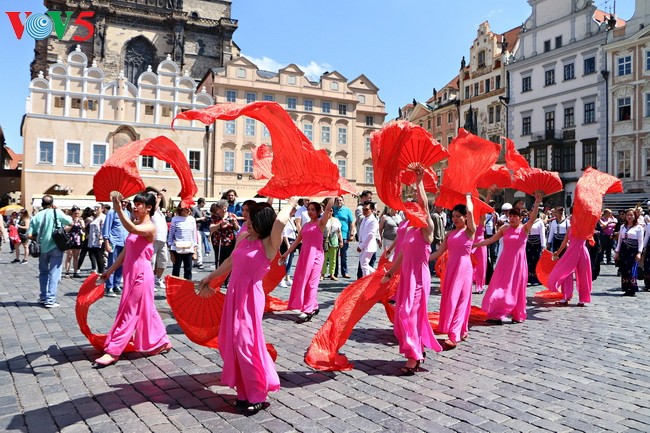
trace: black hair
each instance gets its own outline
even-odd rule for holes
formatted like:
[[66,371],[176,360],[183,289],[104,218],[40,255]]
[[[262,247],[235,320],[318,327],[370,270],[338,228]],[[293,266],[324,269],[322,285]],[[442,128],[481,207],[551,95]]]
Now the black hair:
[[242,204],[242,209],[243,207],[243,206],[247,206],[250,212],[251,207],[258,203],[254,200],[250,199],[247,200],[245,200]]
[[308,206],[314,205],[314,207],[318,215],[320,215],[322,211],[322,205],[319,203],[315,201],[310,201]]
[[198,199],[197,202],[200,203],[205,203],[205,198],[202,198],[202,197]]
[[467,209],[466,205],[460,204],[458,204],[453,207],[452,212],[457,212],[464,216],[467,216]]
[[48,195],[44,195],[42,199],[41,206],[43,208],[48,208],[52,206],[53,204],[53,198],[51,195],[47,194]]
[[521,217],[522,215],[522,213],[520,209],[518,208],[513,208],[509,210],[508,213],[509,216],[516,216]]
[[250,222],[253,229],[256,232],[260,239],[264,239],[270,236],[275,221],[277,216],[271,205],[268,203],[265,202],[261,203],[256,203],[252,206],[249,207]]
[[142,203],[147,206],[150,206],[149,215],[152,216],[154,215],[156,208],[156,196],[145,191],[142,191],[136,195],[133,199],[133,203]]
[[369,195],[372,195],[373,194],[372,191],[368,190],[363,190],[360,196],[361,197],[365,197]]
[[364,206],[368,205],[372,211],[375,211],[376,207],[375,206],[375,202],[370,201],[366,201],[361,205]]
[[226,191],[222,194],[221,200],[222,199],[226,199],[227,201],[228,196],[231,192],[234,193],[235,197],[239,197],[234,189],[230,189]]

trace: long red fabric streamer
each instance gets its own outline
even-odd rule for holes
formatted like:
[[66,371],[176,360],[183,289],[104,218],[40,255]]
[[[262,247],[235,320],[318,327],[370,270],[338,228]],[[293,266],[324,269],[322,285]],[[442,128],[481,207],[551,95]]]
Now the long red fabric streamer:
[[622,181],[615,177],[597,170],[589,166],[578,180],[575,191],[571,230],[572,235],[579,239],[587,240],[592,236],[595,227],[601,215],[603,198],[603,195],[611,193],[619,193],[623,192]]
[[502,188],[510,188],[512,183],[512,175],[510,171],[506,166],[498,165],[494,165],[478,179],[477,187],[486,189],[491,187]]
[[286,111],[277,102],[259,101],[244,106],[230,103],[216,105],[200,110],[191,110],[177,114],[172,123],[172,129],[176,119],[197,120],[205,124],[210,124],[217,120],[233,120],[243,115],[261,122],[269,129],[273,150],[273,156],[271,164],[272,176],[268,183],[258,191],[260,195],[283,199],[293,196],[330,196],[354,192],[343,190],[339,182],[339,170],[323,149],[317,151],[308,139],[298,128]]
[[190,167],[184,154],[174,142],[168,138],[163,136],[140,140],[129,143],[115,151],[104,163],[94,176],[93,181],[93,189],[97,201],[104,202],[111,200],[110,195],[111,191],[118,191],[126,198],[145,189],[145,185],[137,169],[138,156],[152,156],[169,163],[181,182],[181,190],[180,195],[182,204],[188,207],[194,204],[193,197],[199,192]]
[[516,173],[520,168],[530,168],[529,164],[525,157],[519,153],[516,149],[514,141],[510,139],[506,139],[506,152],[505,156],[507,168]]

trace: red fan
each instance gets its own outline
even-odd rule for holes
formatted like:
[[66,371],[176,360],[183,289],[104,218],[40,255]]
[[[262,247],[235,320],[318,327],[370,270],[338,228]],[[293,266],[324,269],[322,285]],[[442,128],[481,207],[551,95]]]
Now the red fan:
[[515,143],[510,139],[506,139],[506,156],[505,154],[506,164],[507,168],[515,172],[522,168],[531,168],[526,158],[521,155],[516,149]]
[[276,102],[260,101],[243,106],[235,104],[220,104],[200,110],[191,110],[177,114],[172,124],[178,119],[197,120],[209,125],[218,119],[232,120],[243,115],[261,121],[269,130],[273,148],[273,158],[271,164],[273,175],[267,184],[259,190],[259,194],[270,197],[285,199],[292,196],[316,196],[337,195],[354,192],[341,190],[338,169],[324,150],[315,150],[312,144],[298,128],[286,111]]
[[[423,181],[425,190],[430,193],[435,194],[439,191],[437,183],[438,181],[437,175],[435,173],[431,168],[425,168],[424,171],[424,177]],[[406,185],[410,185],[415,184],[416,180],[416,175],[414,171],[407,169],[400,172],[400,182]]]
[[[104,296],[104,283],[97,285],[97,281],[100,275],[96,273],[92,273],[82,284],[77,295],[75,310],[76,318],[81,332],[95,349],[103,352],[106,334],[96,334],[91,331],[88,322],[88,313],[91,306],[98,300]],[[133,339],[131,339],[123,352],[131,352],[135,351]]]
[[332,311],[326,321],[313,338],[305,357],[305,362],[313,368],[324,371],[339,371],[350,370],[354,367],[343,354],[339,353],[340,348],[344,345],[358,322],[377,302],[387,302],[392,288],[396,288],[399,280],[398,275],[393,276],[390,281],[385,284],[380,283],[386,272],[381,260],[376,271],[360,279],[346,287],[337,298]]
[[401,170],[414,169],[418,167],[425,168],[429,168],[436,163],[447,158],[449,154],[448,151],[435,140],[428,131],[421,127],[405,121],[398,121],[403,131],[403,137],[405,137],[400,146],[399,159],[399,166]]
[[[465,195],[449,189],[445,187],[444,184],[440,187],[440,193],[436,199],[435,203],[436,205],[447,209],[451,209],[458,204],[465,204],[466,200]],[[494,209],[481,200],[473,196],[472,198],[472,202],[474,206],[474,210],[473,214],[475,223],[479,222],[481,216],[488,213],[493,213]]]
[[477,187],[486,189],[491,187],[502,188],[510,188],[512,183],[512,176],[510,171],[507,167],[500,165],[494,165],[478,179]]
[[575,191],[571,230],[573,236],[579,239],[589,239],[593,234],[593,230],[596,225],[601,214],[603,198],[603,195],[607,193],[619,193],[623,191],[621,180],[615,177],[592,168],[588,167],[578,181]]
[[524,192],[531,195],[534,195],[536,191],[542,191],[544,195],[550,195],[558,192],[563,189],[562,183],[557,172],[553,172],[542,170],[538,168],[522,168],[515,172],[514,174],[511,188]]
[[548,250],[544,249],[536,266],[535,271],[537,278],[543,286],[548,287],[548,278],[556,263],[553,259],[553,254]]
[[258,180],[263,179],[270,179],[272,176],[272,162],[273,156],[271,151],[268,145],[263,144],[255,148],[252,154],[253,160],[253,177]]
[[153,156],[170,164],[181,182],[181,198],[183,204],[189,207],[194,204],[192,197],[197,194],[198,190],[189,164],[184,154],[173,141],[163,136],[145,139],[132,142],[118,149],[104,163],[93,178],[93,189],[97,201],[110,201],[110,192],[119,191],[125,198],[145,189],[145,185],[138,172],[136,164],[139,155]]

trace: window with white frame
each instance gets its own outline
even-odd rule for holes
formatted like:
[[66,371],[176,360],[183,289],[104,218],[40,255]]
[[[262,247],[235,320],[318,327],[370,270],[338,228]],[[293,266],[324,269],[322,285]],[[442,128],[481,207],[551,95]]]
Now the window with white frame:
[[338,109],[339,115],[341,115],[345,116],[347,113],[347,104],[338,104]]
[[331,102],[326,101],[322,101],[321,104],[321,109],[322,113],[330,113],[331,111]]
[[256,132],[256,123],[255,119],[247,118],[245,120],[245,135],[250,137],[255,136]]
[[275,99],[274,95],[270,94],[264,94],[263,97],[263,101],[271,101],[271,102],[275,100]]
[[238,68],[237,73],[237,78],[246,78],[246,69],[242,68]]
[[312,112],[313,110],[313,100],[309,99],[304,99],[303,101],[304,111]]
[[295,85],[296,83],[296,76],[294,75],[289,75],[287,78],[287,84],[291,85]]
[[370,115],[366,115],[368,116],[365,116],[365,125],[368,126],[373,126],[374,124],[374,117]]
[[650,71],[650,51],[646,51],[645,54],[645,62],[646,66],[645,67],[646,71]]
[[536,149],[535,149],[534,153],[535,157],[535,167],[546,171],[548,164],[547,148],[545,147],[541,147]]
[[313,124],[311,123],[304,123],[303,126],[303,132],[306,137],[311,141],[313,141]]
[[244,173],[253,173],[253,161],[252,152],[244,152],[244,165],[243,169]]
[[347,144],[347,127],[338,127],[338,144],[345,145]]
[[91,166],[100,166],[106,161],[107,157],[107,145],[102,143],[96,143],[92,145],[92,159]]
[[236,121],[234,120],[229,120],[225,122],[225,134],[228,135],[235,135],[236,133]]
[[334,81],[333,81],[331,82],[330,83],[330,90],[337,91],[338,91],[339,87],[339,86],[338,82]]
[[155,169],[155,161],[153,156],[150,156],[144,155],[140,157],[141,159],[140,164],[140,168],[147,169]]
[[371,184],[374,183],[374,174],[373,167],[371,166],[366,165],[365,167],[364,165],[365,172],[365,176],[364,177],[365,183]]
[[489,107],[488,110],[488,122],[489,124],[493,124],[494,122],[494,107]]
[[501,76],[499,75],[498,74],[495,78],[495,89],[497,90],[501,88]]
[[452,123],[454,119],[453,112],[450,111],[448,114],[448,123],[450,124]]
[[522,132],[521,134],[525,136],[527,135],[531,135],[531,116],[526,116],[522,117]]
[[66,165],[81,165],[81,143],[77,142],[66,142]]
[[531,76],[524,76],[526,77],[522,77],[522,92],[532,91],[532,80]]
[[555,71],[554,69],[550,69],[545,71],[545,84],[546,86],[555,84]]
[[231,150],[226,150],[228,151],[224,151],[224,172],[234,172],[235,164],[235,152]]
[[622,121],[631,120],[631,98],[629,97],[617,98],[617,120]]
[[485,82],[484,87],[485,85],[485,93],[489,93],[491,90],[491,83],[490,79],[486,79]]
[[595,57],[587,57],[589,58],[585,58],[583,63],[584,69],[584,75],[586,75],[591,74],[596,72],[595,59]]
[[226,90],[226,102],[233,103],[235,103],[237,99],[237,91],[235,90]]
[[622,149],[616,151],[616,174],[619,179],[627,178],[631,178],[631,149]]
[[575,68],[574,63],[564,64],[564,81],[572,79],[576,78],[575,77]]
[[200,171],[201,169],[201,151],[195,150],[189,150],[188,153],[188,160],[190,168],[195,171]]
[[587,124],[595,123],[595,102],[584,103],[584,123]]
[[264,138],[268,138],[270,137],[270,133],[267,127],[263,124],[262,125],[262,137]]
[[495,122],[501,122],[501,106],[499,105],[498,104],[495,108]]
[[339,159],[337,160],[337,164],[339,171],[339,173],[341,177],[346,178],[347,176],[347,161],[344,159]]
[[590,139],[586,140],[583,140],[583,169],[589,167],[597,168],[597,139]]
[[246,92],[246,103],[249,104],[256,101],[256,93],[252,92]]
[[287,109],[295,110],[297,106],[297,99],[294,97],[287,97]]
[[574,107],[565,107],[564,110],[564,128],[567,128],[575,126],[575,124]]
[[322,125],[321,128],[321,144],[329,144],[331,141],[331,127],[328,125]]
[[626,56],[618,57],[617,60],[617,66],[618,76],[630,75],[632,71],[632,58],[630,54]]
[[38,141],[38,164],[54,164],[54,141]]
[[367,153],[371,153],[371,138],[370,136],[366,136],[364,139],[364,151]]

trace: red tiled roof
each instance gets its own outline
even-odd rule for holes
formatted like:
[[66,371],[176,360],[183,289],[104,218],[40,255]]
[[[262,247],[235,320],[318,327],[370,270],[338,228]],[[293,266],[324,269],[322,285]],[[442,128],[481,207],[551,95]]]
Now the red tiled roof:
[[23,156],[24,155],[15,153],[12,149],[5,145],[5,149],[10,160],[9,167],[9,169],[17,169],[21,161],[22,161]]
[[[597,22],[602,23],[606,21],[610,16],[611,14],[601,10],[597,9],[594,13],[593,17]],[[617,16],[616,19],[616,26],[614,27],[619,28],[625,26],[626,22],[625,20],[621,19]]]
[[459,90],[458,84],[459,76],[458,74],[449,81],[444,87],[443,85],[443,89],[448,87],[454,89]]
[[511,52],[514,48],[518,39],[519,35],[521,32],[521,25],[520,25],[516,27],[503,33],[502,35],[507,43],[507,49]]

